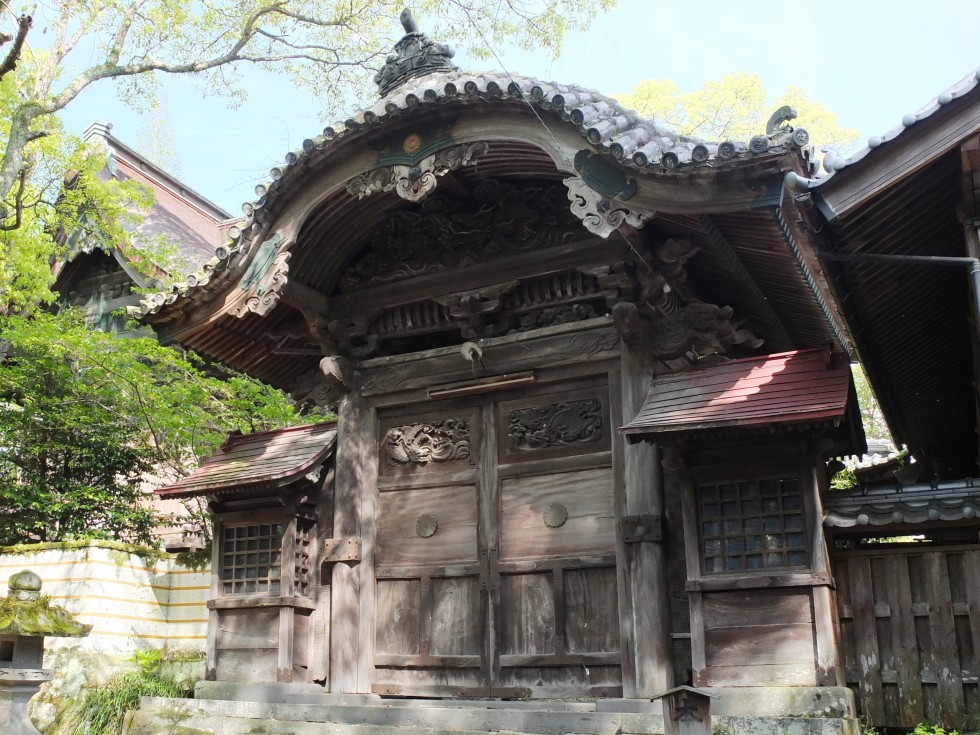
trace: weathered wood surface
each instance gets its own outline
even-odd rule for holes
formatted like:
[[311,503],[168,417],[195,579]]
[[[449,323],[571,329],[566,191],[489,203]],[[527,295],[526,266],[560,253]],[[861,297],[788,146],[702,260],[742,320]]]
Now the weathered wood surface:
[[[477,496],[475,486],[424,488],[381,493],[380,504],[378,563],[386,565],[400,565],[454,563],[464,563],[477,560]],[[436,529],[430,537],[423,537],[416,531],[419,520],[423,515],[435,519]]]
[[943,724],[948,728],[961,726],[962,713],[979,702],[980,690],[980,547],[974,545],[942,548],[883,548],[870,551],[844,551],[834,554],[834,563],[846,682],[857,691],[859,709],[871,725],[887,727],[912,727],[924,719]]
[[[613,491],[608,443],[574,440],[581,435],[579,413],[567,424],[553,405],[567,396],[548,388],[468,400],[471,413],[485,428],[466,459],[474,467],[473,484],[421,483],[423,478],[459,477],[432,462],[386,476],[379,497],[379,551],[376,564],[375,677],[371,690],[393,696],[610,696],[621,693],[618,598],[616,593]],[[532,446],[517,453],[499,445],[510,436],[496,424],[524,407],[546,408],[543,414],[519,414],[535,432]],[[406,425],[404,408],[381,419],[381,427]],[[430,537],[418,534],[433,524],[417,525],[424,514],[437,519],[437,529]],[[431,423],[443,415],[428,408],[411,414]],[[606,387],[590,379],[589,396],[603,395]],[[446,408],[445,416],[461,414],[459,406]],[[508,458],[507,473],[500,472],[502,458]],[[602,674],[597,678],[582,673],[594,669]],[[570,436],[577,451],[566,452]]]
[[[674,681],[666,548],[663,542],[645,542],[627,545],[624,551],[626,560],[626,581],[631,588],[628,598],[631,602],[629,611],[634,635],[632,668],[634,677],[628,688],[633,697],[650,697],[674,687]],[[625,501],[622,513],[629,516],[648,515],[663,515],[665,510],[663,479],[658,448],[646,442],[622,445],[624,494]],[[621,359],[621,408],[624,419],[629,420],[642,408],[651,377],[641,358],[624,348]]]
[[[525,557],[570,556],[614,550],[615,534],[611,474],[607,468],[577,472],[508,479],[501,482],[500,510],[501,514],[500,550],[502,559],[506,560]],[[567,512],[567,519],[558,527],[547,527],[542,518],[546,510],[552,503],[561,505]]]
[[[594,364],[599,361],[619,357],[620,338],[607,316],[590,320],[586,329],[580,324],[574,329],[564,325],[538,330],[533,333],[486,340],[481,364],[487,374],[500,374],[580,363]],[[461,359],[458,347],[436,349],[415,354],[408,358],[377,358],[364,362],[364,395],[371,396],[464,380],[473,378],[473,365]]]
[[280,614],[278,609],[271,610],[215,611],[218,621],[215,632],[216,656],[215,676],[216,680],[273,682],[277,680],[279,653]]
[[744,686],[754,678],[761,684],[803,686],[816,684],[814,629],[810,590],[787,589],[703,593],[701,602],[704,639],[705,682],[713,686]]

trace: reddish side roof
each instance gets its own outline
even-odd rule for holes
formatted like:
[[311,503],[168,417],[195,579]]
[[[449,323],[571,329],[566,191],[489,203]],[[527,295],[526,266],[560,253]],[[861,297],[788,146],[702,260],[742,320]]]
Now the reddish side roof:
[[336,423],[324,423],[246,435],[232,433],[219,451],[188,477],[173,485],[157,490],[157,495],[164,497],[186,497],[260,487],[280,487],[291,483],[321,463],[333,449],[336,436]]
[[629,434],[663,434],[729,427],[756,427],[768,425],[832,420],[836,422],[844,416],[847,405],[850,374],[847,356],[825,347],[736,360],[708,368],[669,375],[654,379],[638,415],[621,430]]

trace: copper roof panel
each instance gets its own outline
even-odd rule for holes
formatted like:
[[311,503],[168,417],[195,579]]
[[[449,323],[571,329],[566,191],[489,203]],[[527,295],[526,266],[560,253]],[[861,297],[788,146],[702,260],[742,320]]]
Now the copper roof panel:
[[232,433],[219,451],[193,473],[176,484],[157,490],[157,495],[164,497],[186,497],[261,486],[282,486],[290,483],[308,472],[325,459],[333,449],[336,437],[336,424],[331,422],[290,428],[247,435]]
[[633,434],[664,434],[725,427],[745,427],[842,419],[847,407],[850,382],[849,365],[845,355],[831,352],[825,347],[736,360],[707,368],[659,377],[654,380],[638,414],[622,431]]

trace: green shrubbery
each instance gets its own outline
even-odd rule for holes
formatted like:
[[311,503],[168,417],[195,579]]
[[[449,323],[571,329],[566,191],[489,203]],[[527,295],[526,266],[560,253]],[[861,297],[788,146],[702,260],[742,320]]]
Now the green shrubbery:
[[88,691],[79,704],[75,722],[75,735],[120,735],[127,712],[138,708],[142,696],[169,697],[190,697],[191,691],[185,682],[179,681],[164,671],[168,658],[162,649],[146,649],[135,653],[133,658],[138,668],[115,674],[104,686]]

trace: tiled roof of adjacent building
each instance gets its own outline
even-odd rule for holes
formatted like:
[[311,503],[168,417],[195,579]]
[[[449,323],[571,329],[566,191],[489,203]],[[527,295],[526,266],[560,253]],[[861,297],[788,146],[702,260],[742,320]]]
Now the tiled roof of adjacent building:
[[810,188],[819,187],[833,178],[833,174],[863,159],[872,151],[896,139],[907,130],[929,118],[939,110],[974,90],[980,83],[980,68],[977,68],[962,79],[939,94],[918,110],[903,116],[900,123],[883,134],[870,136],[865,145],[844,156],[833,149],[827,151],[822,162],[823,171],[831,175],[808,179],[799,179],[794,182],[797,188]]
[[904,523],[921,524],[926,522],[971,520],[980,515],[980,481],[969,478],[963,480],[903,486],[866,487],[828,492],[824,499],[824,526],[839,528],[872,527]]

